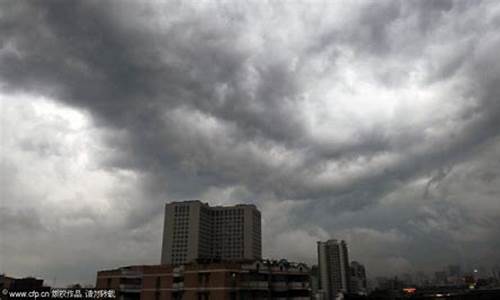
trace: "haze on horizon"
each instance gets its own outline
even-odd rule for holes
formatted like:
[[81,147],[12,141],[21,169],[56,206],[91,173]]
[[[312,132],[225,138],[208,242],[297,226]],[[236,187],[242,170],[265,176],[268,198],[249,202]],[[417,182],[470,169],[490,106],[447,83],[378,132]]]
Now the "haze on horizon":
[[254,203],[263,214],[263,256],[316,263],[316,241],[331,238],[347,240],[351,259],[364,263],[369,277],[439,270],[449,264],[460,264],[465,268],[500,265],[500,4],[494,1],[315,1],[308,2],[214,1],[4,1],[0,1],[0,100],[1,104],[0,241],[0,271],[13,276],[39,276],[49,284],[94,283],[97,270],[127,265],[159,263],[164,203],[194,198],[214,204]]

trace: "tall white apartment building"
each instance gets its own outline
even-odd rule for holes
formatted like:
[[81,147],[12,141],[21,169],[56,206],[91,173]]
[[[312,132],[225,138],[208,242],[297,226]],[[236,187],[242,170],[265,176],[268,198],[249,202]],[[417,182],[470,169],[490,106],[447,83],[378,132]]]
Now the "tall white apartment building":
[[197,259],[247,260],[261,259],[261,215],[258,209],[253,205],[241,204],[233,206],[211,206],[198,200],[167,203],[165,207],[165,213],[161,264],[181,264],[193,261]]
[[340,292],[345,293],[349,292],[350,269],[347,246],[345,241],[338,241],[333,239],[325,242],[317,242],[319,278],[319,289],[325,299],[335,299],[337,294]]

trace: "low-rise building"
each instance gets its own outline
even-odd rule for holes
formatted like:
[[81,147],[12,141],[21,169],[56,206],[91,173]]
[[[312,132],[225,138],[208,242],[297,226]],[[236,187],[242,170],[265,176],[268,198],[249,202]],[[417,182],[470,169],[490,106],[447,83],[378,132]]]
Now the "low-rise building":
[[0,274],[0,288],[1,290],[6,289],[8,290],[12,284],[15,280],[15,278],[7,276],[4,274]]
[[0,274],[0,288],[10,290],[35,290],[46,289],[49,288],[43,285],[44,281],[43,279],[39,279],[32,277],[16,278],[7,276],[4,274]]
[[104,289],[116,289],[119,299],[162,300],[180,299],[187,300],[195,300],[215,299],[219,300],[268,299],[282,299],[301,300],[310,299],[311,294],[309,276],[310,269],[303,263],[292,263],[285,260],[276,261],[264,260],[256,261],[200,262],[178,266],[167,265],[133,266],[98,272],[96,287]]
[[154,266],[129,266],[111,270],[98,271],[97,275],[96,286],[97,289],[113,289],[117,291],[117,298],[122,300],[126,299],[131,300],[139,300],[143,282],[144,272],[153,267]]
[[[48,286],[44,286],[44,279],[39,279],[32,277],[16,278],[7,276],[4,274],[0,274],[0,290],[4,293],[0,297],[5,296],[1,299],[13,299],[9,294],[12,292],[31,292],[44,293],[44,295],[49,295],[51,288]],[[33,296],[28,294],[16,294],[15,299],[18,300],[33,299]]]

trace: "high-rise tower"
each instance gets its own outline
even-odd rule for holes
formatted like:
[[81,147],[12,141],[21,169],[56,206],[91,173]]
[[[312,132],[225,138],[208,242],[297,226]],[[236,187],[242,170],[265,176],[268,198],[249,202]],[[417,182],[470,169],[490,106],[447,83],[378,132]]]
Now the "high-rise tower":
[[329,240],[325,242],[317,242],[318,254],[319,282],[319,288],[325,296],[325,299],[334,299],[339,292],[345,293],[349,292],[349,281],[350,279],[348,251],[345,241]]
[[246,259],[252,260],[261,258],[261,214],[254,205],[241,204],[233,206],[219,206],[211,207],[206,203],[196,200],[175,202],[166,204],[164,226],[161,264],[181,264],[199,259],[241,260]]

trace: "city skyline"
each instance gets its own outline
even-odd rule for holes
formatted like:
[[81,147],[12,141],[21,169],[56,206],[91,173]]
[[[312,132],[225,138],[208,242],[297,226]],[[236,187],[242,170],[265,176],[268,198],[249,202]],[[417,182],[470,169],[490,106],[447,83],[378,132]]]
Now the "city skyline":
[[347,241],[350,259],[364,264],[369,278],[422,271],[429,274],[454,264],[466,270],[500,265],[500,64],[497,53],[500,46],[500,4],[492,1],[367,1],[260,2],[52,1],[0,1],[0,114],[1,120],[0,183],[0,271],[14,277],[35,276],[60,283],[93,283],[96,270],[159,262],[165,202],[199,198],[210,205],[254,204],[262,213],[262,257],[285,258],[313,265],[316,260],[316,242],[334,239]]

